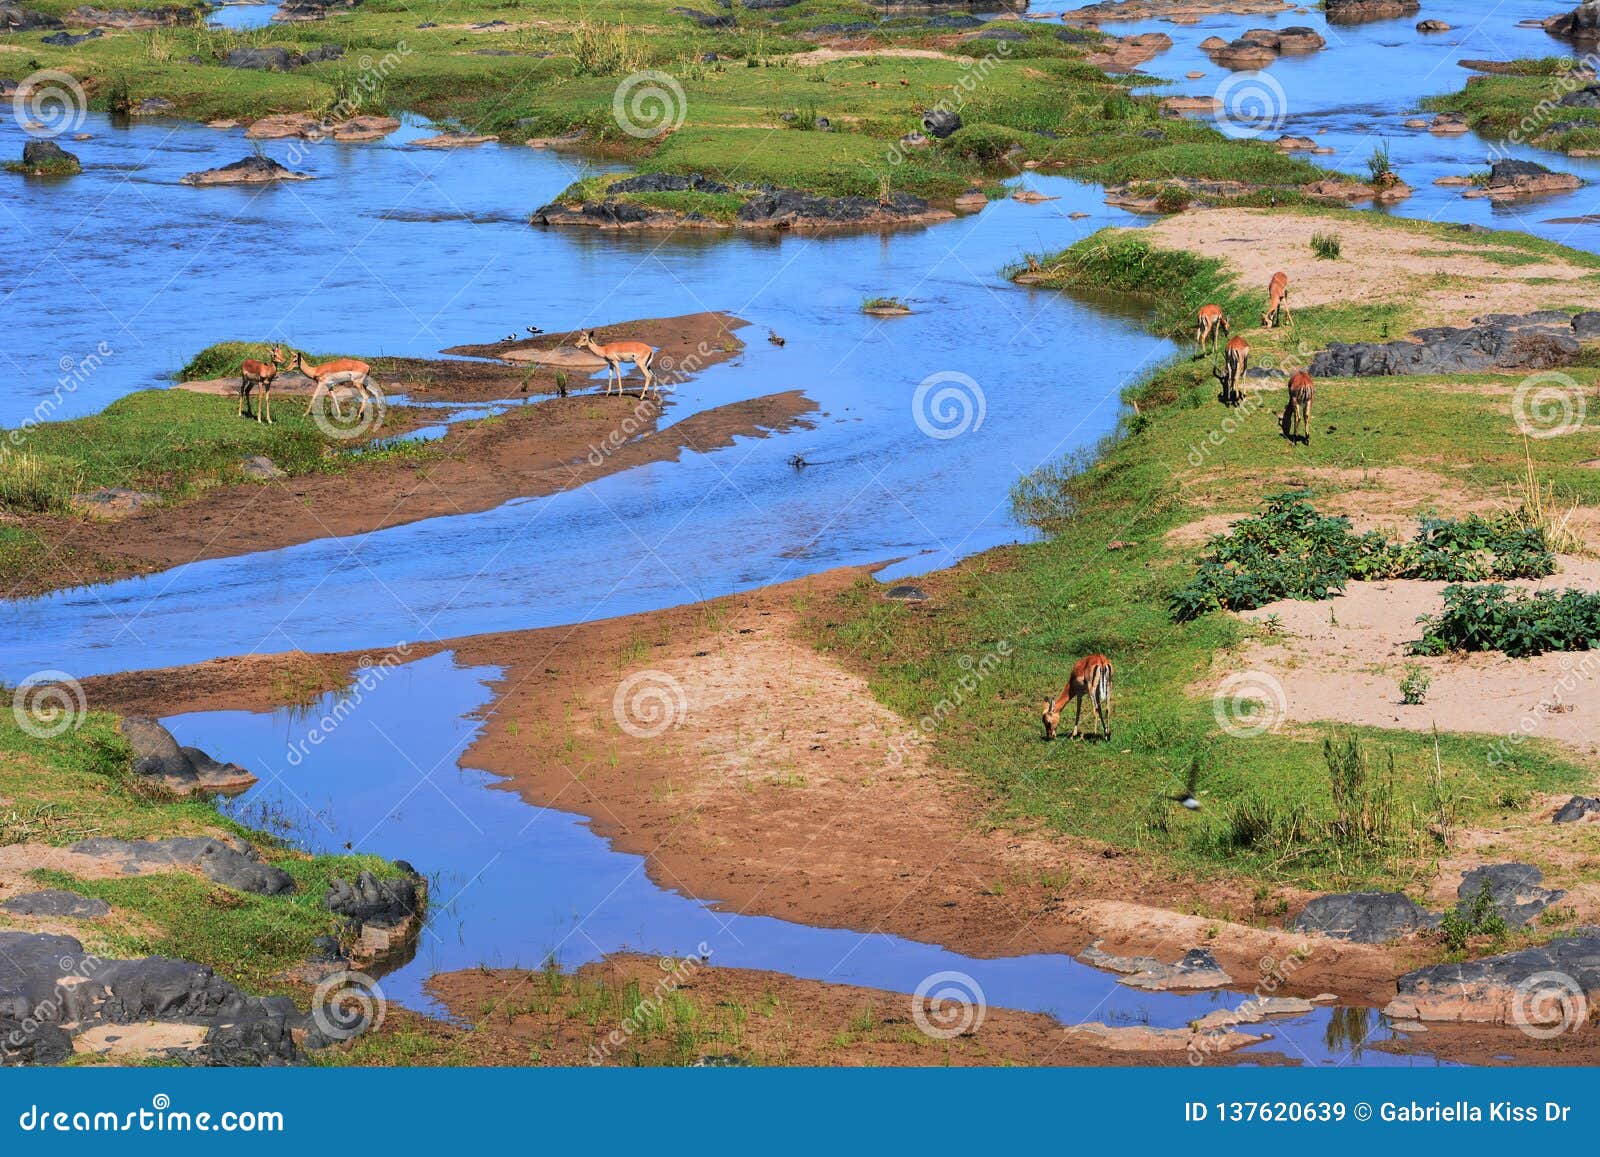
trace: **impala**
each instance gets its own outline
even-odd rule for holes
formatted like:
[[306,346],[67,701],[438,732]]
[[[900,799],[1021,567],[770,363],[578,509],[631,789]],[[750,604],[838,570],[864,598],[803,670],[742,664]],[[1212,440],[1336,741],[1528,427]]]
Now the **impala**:
[[281,348],[273,345],[270,350],[270,362],[264,363],[254,359],[245,359],[241,364],[238,416],[243,416],[252,391],[259,386],[261,393],[261,411],[250,414],[258,421],[272,424],[270,413],[270,389],[280,369],[288,363]]
[[1061,712],[1068,702],[1075,701],[1076,707],[1072,737],[1079,737],[1082,707],[1085,698],[1089,699],[1094,714],[1099,723],[1103,738],[1110,739],[1111,695],[1113,669],[1110,660],[1102,654],[1095,653],[1081,659],[1074,665],[1068,683],[1059,697],[1044,702],[1043,719],[1046,740],[1054,740]]
[[1222,402],[1229,405],[1238,405],[1242,398],[1240,386],[1248,363],[1250,347],[1246,339],[1240,335],[1229,339],[1224,351],[1224,366],[1222,370],[1213,369],[1213,374],[1222,385]]
[[319,397],[333,385],[347,383],[355,385],[360,399],[360,409],[364,413],[370,401],[382,405],[382,396],[369,381],[370,367],[368,363],[355,359],[345,358],[335,359],[316,365],[306,362],[303,352],[296,351],[294,368],[314,382],[315,386],[305,413],[309,416]]
[[1285,409],[1282,422],[1284,434],[1293,442],[1298,435],[1308,446],[1310,441],[1309,424],[1314,391],[1314,382],[1310,374],[1302,370],[1294,373],[1288,381],[1288,402]]
[[1276,327],[1280,320],[1292,321],[1292,314],[1288,307],[1288,278],[1284,272],[1280,271],[1272,276],[1269,285],[1269,297],[1268,308],[1262,315],[1262,325],[1269,328]]
[[[646,343],[637,341],[627,341],[604,344],[597,344],[594,333],[591,329],[582,333],[574,345],[581,349],[586,349],[603,359],[608,366],[608,380],[606,394],[610,395],[613,376],[619,394],[624,393],[620,363],[631,362],[641,370],[644,376],[644,386],[641,392],[642,398],[656,381],[650,369],[657,354],[656,349]],[[659,397],[661,392],[658,385],[656,391]]]
[[1229,325],[1220,307],[1214,304],[1205,304],[1198,311],[1195,341],[1199,352],[1204,354],[1208,342],[1214,344],[1229,332]]

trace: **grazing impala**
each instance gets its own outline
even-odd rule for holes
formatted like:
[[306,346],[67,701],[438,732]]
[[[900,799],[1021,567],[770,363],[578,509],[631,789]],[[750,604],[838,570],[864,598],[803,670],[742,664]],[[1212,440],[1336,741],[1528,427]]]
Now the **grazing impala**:
[[241,364],[238,416],[244,416],[251,392],[259,387],[261,394],[261,409],[251,414],[257,421],[272,424],[270,413],[270,389],[280,369],[286,366],[287,360],[281,348],[273,345],[270,350],[270,362],[264,363],[254,359],[245,359]]
[[1309,423],[1314,392],[1314,382],[1309,372],[1297,371],[1290,378],[1288,384],[1288,402],[1285,409],[1282,422],[1284,435],[1292,442],[1298,437],[1308,446],[1310,440]]
[[1220,307],[1214,304],[1202,305],[1198,312],[1195,342],[1199,352],[1204,354],[1208,341],[1214,345],[1220,341],[1220,337],[1229,333],[1229,325]]
[[1240,385],[1247,367],[1250,351],[1249,342],[1240,335],[1229,339],[1224,351],[1224,368],[1222,372],[1213,371],[1222,385],[1222,402],[1229,405],[1238,405],[1242,399]]
[[[591,329],[582,333],[575,343],[578,348],[587,349],[604,360],[608,368],[608,380],[606,394],[610,395],[613,375],[619,395],[624,392],[620,367],[622,362],[631,362],[641,370],[645,380],[641,396],[645,395],[654,383],[651,367],[657,353],[656,349],[646,343],[637,341],[627,341],[604,344],[597,344],[594,333]],[[661,391],[656,387],[658,398]]]
[[347,383],[354,384],[360,397],[360,409],[364,413],[370,401],[382,405],[382,396],[369,381],[370,367],[368,363],[350,358],[333,359],[316,366],[306,361],[303,352],[297,351],[295,355],[294,368],[314,382],[315,386],[305,413],[309,416],[317,400],[331,385]]
[[1292,321],[1292,314],[1287,305],[1288,291],[1288,279],[1286,274],[1280,271],[1272,276],[1269,285],[1269,297],[1268,308],[1262,315],[1262,326],[1270,328],[1276,327],[1280,321]]
[[1110,739],[1111,695],[1113,669],[1110,660],[1102,654],[1095,653],[1079,660],[1074,666],[1068,682],[1061,695],[1055,699],[1044,701],[1043,720],[1046,740],[1052,740],[1055,736],[1061,712],[1069,701],[1077,701],[1072,735],[1075,739],[1080,733],[1081,712],[1084,699],[1088,697],[1104,738]]

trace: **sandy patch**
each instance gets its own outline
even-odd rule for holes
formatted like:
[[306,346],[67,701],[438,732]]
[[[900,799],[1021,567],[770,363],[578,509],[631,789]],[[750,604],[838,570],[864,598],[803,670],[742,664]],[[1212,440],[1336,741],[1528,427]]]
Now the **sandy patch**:
[[119,1025],[96,1025],[76,1035],[72,1040],[74,1052],[95,1054],[126,1060],[140,1060],[163,1057],[172,1049],[193,1051],[203,1042],[208,1030],[205,1025],[151,1022],[143,1024]]
[[[1167,217],[1139,231],[1154,245],[1222,258],[1237,272],[1242,286],[1265,288],[1274,271],[1287,272],[1291,288],[1291,309],[1325,304],[1384,303],[1399,299],[1413,301],[1419,312],[1418,325],[1439,321],[1459,322],[1489,312],[1527,313],[1567,294],[1584,298],[1582,278],[1593,271],[1552,259],[1522,266],[1502,266],[1473,255],[1469,248],[1482,240],[1463,233],[1458,246],[1447,239],[1369,224],[1352,215],[1336,219],[1243,209],[1189,211]],[[1329,263],[1315,257],[1309,245],[1313,232],[1337,232],[1343,243],[1341,260]],[[1534,277],[1574,283],[1575,288],[1565,290],[1558,284],[1527,284]],[[1441,277],[1456,279],[1457,285],[1441,286]]]
[[[1419,731],[1439,730],[1502,735],[1521,734],[1562,743],[1585,756],[1600,755],[1600,653],[1553,653],[1514,661],[1497,652],[1422,658],[1406,654],[1407,644],[1421,635],[1417,617],[1440,611],[1445,583],[1396,580],[1351,583],[1345,593],[1324,602],[1280,601],[1243,615],[1252,622],[1278,616],[1281,635],[1247,643],[1216,675],[1243,670],[1261,671],[1280,681],[1285,693],[1285,719],[1299,723],[1326,720]],[[1562,557],[1559,573],[1546,579],[1511,583],[1523,588],[1600,590],[1600,561]],[[1405,706],[1400,701],[1397,683],[1408,663],[1423,667],[1433,679],[1423,705]],[[1214,685],[1197,690],[1210,695]]]
[[954,59],[950,54],[932,49],[898,48],[849,49],[830,47],[820,47],[808,51],[791,54],[787,59],[792,63],[801,65],[822,64],[848,58],[863,58],[868,57]]

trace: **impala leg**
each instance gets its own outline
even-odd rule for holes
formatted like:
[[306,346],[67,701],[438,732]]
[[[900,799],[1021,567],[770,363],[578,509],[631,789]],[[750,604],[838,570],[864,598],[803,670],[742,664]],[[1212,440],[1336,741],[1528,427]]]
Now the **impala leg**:
[[327,386],[325,382],[318,380],[315,385],[313,392],[308,402],[305,412],[305,416],[310,416],[315,405],[318,400],[327,390]]
[[272,419],[270,413],[270,386],[263,388],[262,399],[262,409],[265,415],[264,420],[266,424],[272,424]]
[[1071,734],[1071,738],[1079,738],[1081,730],[1081,711],[1083,703],[1083,699],[1081,696],[1075,700],[1075,708],[1074,725]]

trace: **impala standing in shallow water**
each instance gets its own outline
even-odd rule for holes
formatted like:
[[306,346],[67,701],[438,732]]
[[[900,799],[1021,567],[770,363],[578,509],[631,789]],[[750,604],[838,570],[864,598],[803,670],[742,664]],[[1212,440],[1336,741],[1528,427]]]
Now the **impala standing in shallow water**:
[[1220,307],[1214,304],[1207,304],[1202,306],[1198,312],[1196,334],[1195,340],[1200,353],[1205,353],[1208,342],[1214,345],[1229,332],[1229,325]]
[[[620,365],[624,362],[631,362],[641,370],[644,376],[644,386],[641,392],[641,397],[645,396],[655,381],[651,368],[657,353],[656,349],[646,343],[637,341],[626,341],[598,345],[593,331],[584,331],[574,344],[579,348],[588,350],[604,360],[608,368],[608,380],[606,394],[610,395],[613,375],[619,395],[624,393]],[[662,393],[657,385],[656,390],[659,398]]]
[[251,414],[258,422],[273,423],[270,414],[270,389],[280,369],[286,366],[287,360],[281,348],[273,345],[270,350],[270,362],[264,363],[254,359],[245,359],[241,364],[238,416],[244,416],[246,405],[253,390],[259,386],[261,396],[260,410]]
[[1287,305],[1288,291],[1288,278],[1284,272],[1280,271],[1272,276],[1269,285],[1269,297],[1268,308],[1262,315],[1262,326],[1269,328],[1276,327],[1280,321],[1292,321],[1292,314]]
[[1105,655],[1096,653],[1079,660],[1074,666],[1067,684],[1060,696],[1044,702],[1043,719],[1046,740],[1052,740],[1055,736],[1061,712],[1069,701],[1077,701],[1072,735],[1075,739],[1080,733],[1081,714],[1084,698],[1089,699],[1103,738],[1110,740],[1111,690],[1113,675],[1112,663]]

